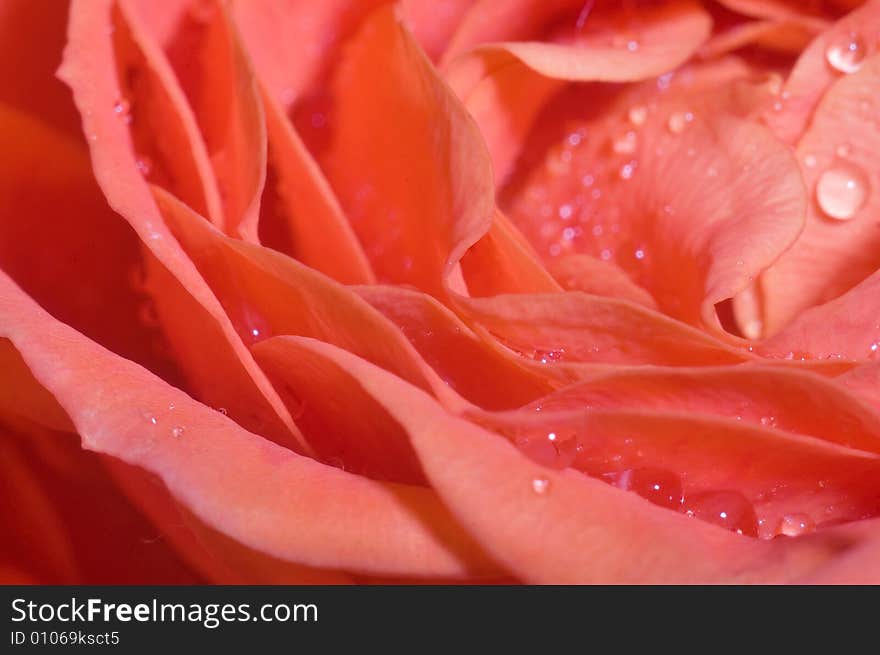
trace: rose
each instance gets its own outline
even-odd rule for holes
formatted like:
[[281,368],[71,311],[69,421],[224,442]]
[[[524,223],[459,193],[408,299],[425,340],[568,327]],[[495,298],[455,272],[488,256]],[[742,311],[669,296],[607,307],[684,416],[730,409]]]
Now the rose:
[[199,3],[76,2],[60,17],[57,3],[7,2],[0,17],[8,86],[2,89],[2,386],[6,536],[3,579],[43,581],[194,581],[342,582],[399,579],[565,582],[876,581],[877,447],[876,344],[876,166],[872,168],[878,3],[807,15],[796,4],[519,2],[402,3]]

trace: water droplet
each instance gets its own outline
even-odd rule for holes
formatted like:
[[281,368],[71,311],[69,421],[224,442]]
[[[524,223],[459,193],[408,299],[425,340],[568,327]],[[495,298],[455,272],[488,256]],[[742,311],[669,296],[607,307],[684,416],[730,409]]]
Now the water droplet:
[[180,438],[183,434],[185,432],[185,428],[182,426],[174,426],[171,431],[171,433],[172,437],[176,438]]
[[532,480],[532,488],[535,493],[542,495],[548,492],[549,488],[549,480],[546,478],[536,478]]
[[621,167],[620,172],[620,177],[625,180],[631,179],[635,170],[636,166],[636,162],[632,161],[625,164]]
[[620,154],[630,154],[636,151],[637,143],[637,134],[633,131],[629,131],[614,140],[612,146],[614,152]]
[[771,427],[776,428],[776,418],[773,416],[761,416],[760,421],[761,425],[767,427]]
[[636,493],[654,504],[671,509],[679,509],[683,502],[683,490],[681,481],[678,475],[670,471],[652,468],[641,468],[627,470],[617,474],[615,482],[616,486]]
[[169,411],[174,411],[176,407],[175,403],[171,402],[173,403],[169,403],[168,408]]
[[629,121],[636,126],[642,126],[646,121],[648,112],[646,107],[641,105],[637,105],[629,109],[628,115]]
[[634,52],[638,49],[639,45],[637,41],[635,40],[629,40],[626,45],[628,51],[633,52]]
[[683,132],[689,123],[693,121],[694,115],[690,112],[675,112],[669,116],[667,123],[668,129],[674,134],[679,134]]
[[664,91],[668,89],[671,84],[672,79],[674,74],[673,72],[669,72],[664,74],[657,78],[657,86],[660,91]]
[[686,513],[690,516],[715,524],[742,535],[756,537],[758,524],[756,515],[753,505],[741,493],[734,491],[713,491],[688,497],[686,503]]
[[777,534],[793,537],[801,535],[815,530],[815,524],[808,514],[795,514],[786,515],[781,519],[777,529]]
[[564,349],[557,349],[555,350],[536,350],[533,356],[533,358],[543,364],[546,364],[558,361],[564,358]]
[[804,165],[809,168],[812,168],[816,166],[817,160],[815,156],[811,154],[809,154],[804,157]]
[[849,157],[852,153],[852,147],[848,144],[844,143],[837,146],[835,151],[838,157],[845,158]]
[[816,186],[816,197],[819,207],[826,216],[838,220],[847,220],[853,218],[865,203],[868,195],[868,184],[867,177],[861,169],[851,163],[838,163],[821,174]]
[[573,213],[573,207],[569,204],[565,204],[559,207],[558,213],[560,217],[564,220],[570,219]]
[[223,415],[226,416],[228,415],[228,410],[224,407],[221,407],[217,408],[217,411]]
[[635,250],[634,255],[637,260],[643,260],[645,257],[645,252],[643,249],[639,248],[640,249]]
[[130,124],[132,119],[130,111],[131,107],[129,102],[124,98],[116,101],[113,106],[114,113],[126,124]]
[[833,40],[826,50],[826,59],[831,67],[840,72],[847,74],[855,73],[859,70],[866,56],[866,46],[860,37],[853,32]]
[[146,156],[136,158],[136,166],[139,172],[145,177],[149,176],[152,170],[152,162],[150,158]]
[[550,468],[563,469],[572,465],[577,454],[578,440],[572,436],[565,436],[557,432],[551,431],[520,435],[515,440],[515,444],[520,451],[532,460],[541,465]]

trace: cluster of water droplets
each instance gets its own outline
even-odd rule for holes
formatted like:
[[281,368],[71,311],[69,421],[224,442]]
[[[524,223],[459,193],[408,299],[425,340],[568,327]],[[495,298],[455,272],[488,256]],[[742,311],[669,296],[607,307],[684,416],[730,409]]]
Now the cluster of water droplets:
[[[833,160],[817,179],[815,187],[815,196],[817,204],[823,215],[832,220],[847,221],[855,217],[867,201],[869,194],[869,181],[866,173],[861,166],[851,160],[851,147],[845,143],[837,147]],[[846,32],[831,38],[825,50],[825,57],[828,64],[836,73],[848,75],[859,72],[869,52],[868,44],[857,32]],[[808,168],[814,168],[817,164],[817,157],[808,153],[804,158],[804,165]],[[871,101],[866,99],[860,105],[870,110]]]
[[[711,523],[745,536],[766,539],[782,536],[793,537],[816,531],[818,521],[808,513],[800,512],[761,514],[761,508],[783,489],[778,487],[758,495],[753,502],[739,491],[732,489],[707,489],[688,492],[681,476],[676,472],[654,466],[632,465],[636,462],[628,455],[619,455],[590,460],[588,448],[575,432],[562,430],[511,430],[505,433],[523,454],[546,469],[559,470],[574,467],[617,488],[635,493],[655,505],[681,513],[686,516]],[[551,476],[538,474],[527,482],[537,496],[548,496],[552,491]],[[828,506],[822,519],[829,519],[839,508]],[[761,422],[765,425],[775,424],[774,417],[765,417]],[[817,491],[822,492],[828,483],[819,480]],[[634,447],[633,439],[627,439],[627,443]]]
[[160,414],[153,411],[144,411],[143,415],[147,423],[148,428],[152,430],[160,430],[164,431],[173,439],[180,439],[186,431],[185,425],[176,420],[175,413],[176,408],[175,403],[172,402],[167,405],[167,411]]

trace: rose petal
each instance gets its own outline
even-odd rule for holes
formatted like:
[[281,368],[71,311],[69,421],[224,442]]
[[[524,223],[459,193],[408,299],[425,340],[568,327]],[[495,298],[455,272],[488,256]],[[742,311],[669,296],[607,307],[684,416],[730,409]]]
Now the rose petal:
[[880,453],[880,417],[874,409],[849,392],[837,381],[803,371],[767,367],[738,366],[714,368],[642,369],[617,371],[568,387],[537,401],[534,406],[541,408],[541,412],[575,410],[587,407],[593,410],[636,409],[706,416],[721,416],[792,433],[811,436],[851,448]]
[[489,158],[476,125],[437,75],[424,54],[400,22],[395,9],[390,4],[373,13],[346,48],[333,84],[335,111],[329,121],[334,140],[321,162],[380,281],[412,284],[438,297],[444,297],[443,282],[466,249],[488,230],[494,205]]
[[589,362],[623,364],[652,364],[678,366],[697,366],[740,363],[753,358],[748,352],[734,348],[701,331],[628,301],[592,296],[577,292],[561,294],[527,295],[504,295],[491,298],[460,299],[459,304],[470,317],[509,347],[538,359],[544,357],[552,365],[570,362]]
[[69,91],[52,75],[60,60],[65,38],[68,5],[54,0],[0,0],[0,77],[3,81],[0,90],[0,102],[15,108],[24,113],[39,117],[51,126],[63,132],[78,134],[79,119],[70,100]]
[[[510,172],[528,131],[541,108],[562,85],[558,80],[624,82],[654,77],[677,67],[692,55],[709,34],[712,20],[699,3],[687,1],[640,9],[637,14],[625,8],[599,7],[582,22],[577,12],[586,9],[582,2],[550,3],[527,0],[514,3],[478,3],[463,23],[448,53],[447,78],[478,123],[492,154],[496,183],[502,183]],[[536,27],[558,17],[560,10],[575,14],[570,19],[572,34],[549,36],[535,33]],[[482,46],[474,53],[451,60],[451,55],[492,40],[506,43]],[[528,41],[536,38],[555,38],[563,43]]]
[[557,440],[577,448],[572,466],[614,484],[628,471],[680,480],[684,503],[672,505],[678,512],[694,506],[704,495],[733,490],[754,507],[757,524],[742,526],[744,533],[772,539],[785,516],[807,515],[811,524],[821,527],[877,515],[880,510],[880,491],[876,482],[880,459],[876,453],[850,449],[822,440],[769,427],[685,411],[622,408],[604,409],[600,407],[567,412],[541,408],[541,412],[522,410],[478,419],[480,423],[506,435],[545,465],[564,466],[541,456],[536,449],[549,433],[555,434]]
[[538,161],[531,170],[524,165],[520,177],[504,190],[502,206],[546,261],[567,253],[587,254],[617,264],[637,283],[649,291],[663,312],[687,322],[720,333],[715,305],[744,289],[792,243],[802,229],[806,200],[797,161],[767,129],[742,118],[768,98],[768,89],[739,64],[720,62],[681,71],[676,79],[665,79],[617,93],[591,87],[560,96],[539,122],[552,126],[554,146],[539,148],[532,157]]
[[[880,109],[880,55],[867,59],[859,70],[832,83],[814,112],[808,129],[798,142],[797,153],[812,200],[809,204],[806,226],[796,243],[759,279],[758,293],[765,334],[773,335],[811,306],[828,301],[854,286],[880,267],[880,233],[875,220],[880,213],[880,176],[876,162],[876,153],[880,147],[880,132],[877,128],[877,116]],[[835,175],[844,177],[853,186],[840,188],[826,186]]]
[[1,479],[4,522],[1,551],[17,566],[26,569],[43,584],[130,584],[147,579],[159,584],[192,584],[204,582],[202,578],[185,564],[149,522],[121,496],[103,471],[96,455],[82,450],[73,435],[32,426],[10,431],[0,428],[0,440],[4,453]]
[[[850,529],[823,531],[814,537],[767,544],[752,541],[644,502],[634,494],[626,493],[572,471],[558,472],[533,464],[496,435],[446,413],[425,394],[364,361],[324,343],[283,336],[258,345],[259,357],[296,357],[307,349],[344,370],[406,429],[432,483],[467,528],[499,559],[526,581],[542,583],[633,582],[687,582],[782,581],[816,570],[839,553],[859,542]],[[865,570],[863,575],[873,578],[878,572]]]
[[435,371],[459,393],[480,407],[495,409],[518,407],[550,392],[555,386],[533,367],[527,368],[507,351],[480,339],[454,314],[432,297],[409,289],[387,286],[356,288],[357,293],[396,324]]
[[880,408],[880,362],[871,362],[857,367],[845,373],[839,377],[840,383],[870,403],[876,408]]
[[221,193],[225,217],[225,231],[253,242],[258,240],[259,202],[266,174],[266,127],[257,83],[248,57],[232,23],[226,3],[215,0],[208,0],[189,12],[177,26],[172,39],[164,45],[170,61],[192,107],[206,144]]
[[136,282],[142,271],[140,248],[136,235],[107,206],[93,178],[84,144],[38,120],[0,104],[0,266],[52,313],[121,355],[132,359],[170,379],[178,375],[164,352],[162,336],[144,319],[150,302]]
[[765,356],[777,356],[794,353],[814,359],[840,359],[858,361],[880,357],[880,309],[877,304],[880,291],[880,273],[875,273],[850,291],[822,305],[808,309],[801,314],[781,332],[760,344],[758,351]]
[[177,360],[189,381],[203,400],[217,407],[225,407],[241,424],[271,435],[280,441],[305,447],[289,414],[237,335],[218,302],[166,227],[136,163],[136,156],[131,147],[127,127],[113,109],[122,92],[116,80],[111,32],[111,3],[106,1],[75,2],[71,8],[68,44],[59,74],[74,91],[74,100],[83,117],[83,125],[91,151],[94,174],[111,207],[127,220],[154,257],[145,254],[149,283],[157,292],[154,297],[164,330],[177,354]]
[[630,301],[644,306],[650,309],[657,309],[656,303],[647,291],[637,285],[620,269],[613,265],[591,256],[583,255],[570,255],[551,265],[554,276],[566,290],[583,292],[594,295],[606,296]]
[[409,0],[402,0],[401,5],[403,17],[413,34],[429,57],[435,61],[440,58],[464,15],[479,0]]
[[[288,252],[297,259],[343,283],[353,284],[374,282],[374,276],[365,255],[325,177],[275,100],[264,94],[269,141],[270,174],[261,207],[260,228],[261,238],[269,227],[267,220],[277,225],[275,230],[282,233],[276,241],[290,245],[286,248],[276,248]],[[266,194],[273,191],[274,196],[267,207]]]
[[771,19],[778,22],[791,22],[802,26],[814,32],[819,32],[827,27],[827,21],[815,8],[800,2],[788,2],[776,0],[718,0],[719,4],[731,10],[750,17],[766,19]]
[[152,182],[160,184],[203,213],[219,226],[224,226],[223,209],[217,182],[205,143],[192,110],[165,55],[140,18],[132,1],[115,4],[113,11],[113,36],[117,73],[123,93],[113,107],[119,119],[130,126],[133,145],[139,157],[139,165]]
[[816,38],[801,55],[786,81],[781,97],[781,101],[765,113],[764,119],[778,137],[789,143],[795,143],[806,129],[815,108],[829,87],[839,78],[840,74],[827,62],[827,50],[834,45],[846,48],[855,34],[866,47],[880,39],[880,0],[868,0],[865,4],[843,17]]
[[117,357],[54,320],[27,298],[5,275],[0,275],[0,329],[21,353],[35,377],[59,402],[76,426],[85,447],[139,466],[159,476],[172,494],[206,524],[249,547],[281,559],[312,566],[393,575],[460,577],[497,571],[463,534],[430,490],[367,480],[306,459],[243,429],[218,412],[201,405],[133,363]]
[[227,237],[159,187],[154,188],[158,204],[169,225],[191,256],[232,319],[242,338],[251,343],[279,334],[291,334],[314,337],[343,347],[390,370],[424,389],[431,390],[449,406],[458,407],[466,404],[424,362],[394,325],[347,288],[277,252]]
[[268,93],[286,109],[295,101],[315,90],[316,86],[326,78],[336,59],[335,54],[341,42],[351,35],[367,14],[384,0],[325,0],[317,3],[312,0],[292,0],[282,3],[271,0],[238,0],[233,5],[234,18],[260,77],[266,86]]
[[559,285],[545,269],[531,246],[514,225],[496,208],[490,229],[461,257],[460,266],[468,294],[474,296],[490,296],[502,293],[546,293],[560,291]]
[[181,558],[213,584],[347,584],[352,582],[347,575],[332,570],[316,569],[278,559],[248,547],[205,524],[184,506],[178,503],[158,477],[141,468],[111,457],[104,457],[105,468],[119,488],[160,530],[160,537],[175,549]]

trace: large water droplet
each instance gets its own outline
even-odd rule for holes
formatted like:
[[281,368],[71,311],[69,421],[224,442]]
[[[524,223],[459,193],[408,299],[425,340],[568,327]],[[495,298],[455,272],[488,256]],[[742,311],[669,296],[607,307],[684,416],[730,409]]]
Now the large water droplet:
[[540,465],[550,468],[562,469],[571,466],[577,456],[577,439],[572,435],[564,435],[560,432],[548,431],[522,435],[515,438],[515,444],[525,455]]
[[786,515],[781,519],[777,530],[777,534],[793,537],[812,532],[815,528],[815,524],[809,515],[799,513],[795,514]]
[[704,493],[688,497],[686,503],[686,511],[688,515],[715,524],[742,535],[757,537],[758,520],[752,503],[738,492],[724,490]]
[[636,493],[652,503],[664,507],[674,509],[679,509],[683,501],[683,493],[682,484],[679,476],[670,471],[653,468],[638,468],[624,471],[616,476],[616,486]]
[[838,220],[847,220],[853,218],[865,203],[868,195],[868,182],[867,177],[861,169],[852,163],[841,162],[834,165],[822,173],[816,185],[816,197],[819,207],[826,216]]
[[826,59],[831,67],[840,72],[848,74],[858,72],[866,56],[866,45],[857,34],[850,33],[833,39],[826,50]]

